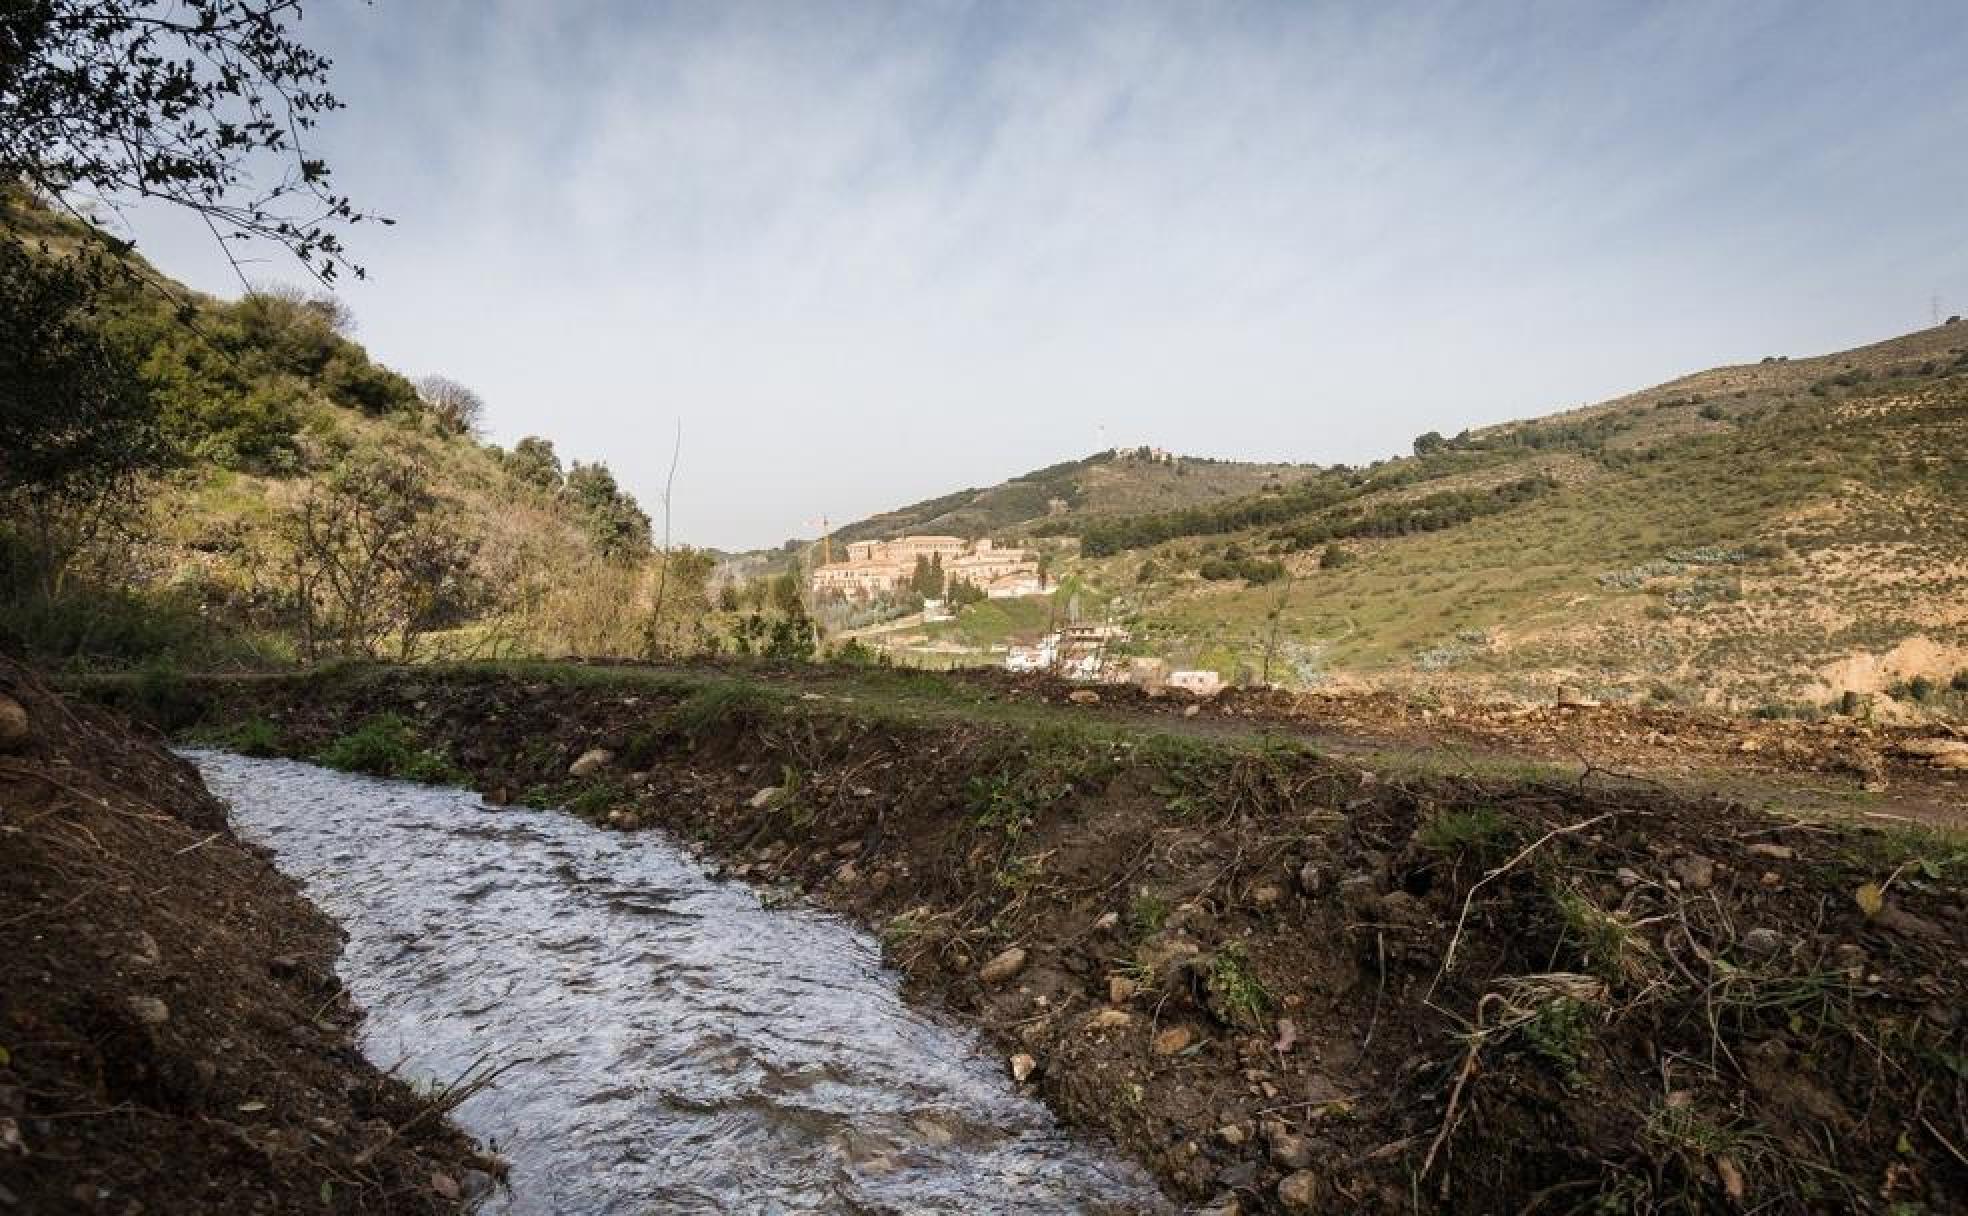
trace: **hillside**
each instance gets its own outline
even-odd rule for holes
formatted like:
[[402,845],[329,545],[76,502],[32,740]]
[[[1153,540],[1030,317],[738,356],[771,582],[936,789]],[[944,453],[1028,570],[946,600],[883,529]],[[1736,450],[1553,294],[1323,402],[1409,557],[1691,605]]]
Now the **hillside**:
[[44,336],[9,335],[9,348],[43,347],[7,370],[23,414],[62,408],[63,394],[110,404],[107,417],[31,430],[1,462],[0,647],[65,664],[257,663],[336,656],[632,652],[643,644],[641,610],[654,569],[648,519],[602,464],[562,465],[549,440],[529,437],[508,453],[476,438],[480,401],[461,385],[436,379],[417,383],[374,361],[352,337],[354,321],[333,297],[281,286],[258,288],[231,302],[193,292],[127,252],[89,268],[87,231],[17,192],[0,197],[0,238],[21,293],[8,304],[9,325],[44,324]]
[[1308,687],[1360,682],[1517,695],[1713,703],[1772,714],[1814,713],[1850,692],[1882,713],[1960,712],[1967,703],[1968,571],[1968,325],[1951,323],[1843,353],[1712,369],[1583,409],[1445,436],[1419,436],[1415,455],[1360,469],[1337,467],[1277,480],[1262,490],[1132,512],[1083,512],[1034,524],[1032,532],[1061,538],[1053,569],[1095,590],[1136,633],[1131,649],[1247,677]]
[[1138,512],[1161,506],[1199,506],[1254,493],[1306,474],[1306,466],[1237,462],[1168,454],[1145,448],[1118,448],[1015,476],[996,486],[966,489],[885,512],[834,530],[835,541],[890,538],[911,533],[956,535],[968,538],[1017,534]]

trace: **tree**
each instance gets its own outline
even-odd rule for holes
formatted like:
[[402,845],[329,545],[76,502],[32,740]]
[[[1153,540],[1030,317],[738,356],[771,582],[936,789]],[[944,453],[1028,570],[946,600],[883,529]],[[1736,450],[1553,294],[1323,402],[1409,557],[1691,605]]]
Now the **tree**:
[[69,264],[37,256],[16,244],[0,240],[0,531],[19,530],[33,568],[29,573],[49,598],[58,594],[71,557],[132,506],[139,477],[163,464],[166,453],[154,408],[131,360],[102,335],[91,314],[93,286]]
[[1444,448],[1448,445],[1448,441],[1437,431],[1430,431],[1416,437],[1413,442],[1413,451],[1416,456],[1424,456]]
[[444,428],[454,433],[477,434],[482,423],[485,407],[483,399],[473,390],[459,382],[440,375],[428,375],[415,382],[420,400]]
[[393,644],[398,659],[411,659],[424,632],[460,621],[481,594],[470,573],[476,546],[461,533],[430,487],[428,473],[418,464],[385,457],[357,458],[337,468],[282,520],[288,552],[284,572],[288,597],[295,613],[302,657],[310,662],[329,653],[377,658]]
[[[348,260],[337,229],[369,218],[330,188],[330,168],[300,142],[323,115],[342,107],[327,87],[330,60],[300,43],[287,27],[301,12],[292,0],[10,0],[0,7],[0,182],[23,182],[51,200],[79,190],[105,198],[157,198],[196,213],[227,249],[262,241],[284,248],[324,282],[346,269],[361,277],[362,269]],[[284,163],[284,171],[262,185],[254,177],[269,160]]]
[[543,490],[558,491],[564,480],[561,462],[550,440],[536,436],[527,436],[518,441],[505,459],[508,467],[519,478]]
[[806,615],[804,603],[801,595],[800,580],[795,573],[788,571],[773,577],[770,586],[770,597],[773,605],[784,618],[800,618]]
[[563,495],[581,511],[588,531],[598,551],[605,557],[639,558],[649,555],[651,543],[651,522],[633,498],[619,487],[607,465],[600,463],[586,464],[576,461],[568,471],[562,490]]

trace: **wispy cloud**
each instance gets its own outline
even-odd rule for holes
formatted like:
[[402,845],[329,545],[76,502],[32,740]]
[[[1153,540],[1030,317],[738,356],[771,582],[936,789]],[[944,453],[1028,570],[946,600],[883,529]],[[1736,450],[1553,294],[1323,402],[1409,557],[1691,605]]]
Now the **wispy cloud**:
[[[837,520],[1125,440],[1220,455],[1359,460],[1403,448],[1410,436],[1574,403],[1717,361],[1849,344],[1921,323],[1930,291],[1968,307],[1968,253],[1960,202],[1968,190],[1968,36],[1951,5],[1800,9],[1792,5],[1527,6],[708,5],[704,6],[395,3],[317,19],[351,106],[326,140],[345,185],[401,222],[360,242],[376,278],[349,292],[373,348],[410,371],[443,370],[484,390],[500,434],[549,433],[572,455],[606,458],[640,492],[657,487],[673,418],[685,421],[680,534],[722,544],[771,543],[823,511]],[[168,267],[210,277],[193,237],[166,226],[158,254]]]

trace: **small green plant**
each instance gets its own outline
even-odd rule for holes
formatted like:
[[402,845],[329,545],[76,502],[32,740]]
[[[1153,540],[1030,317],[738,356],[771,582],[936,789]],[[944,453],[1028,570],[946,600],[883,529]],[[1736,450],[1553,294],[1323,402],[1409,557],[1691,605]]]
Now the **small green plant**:
[[222,743],[231,750],[243,755],[255,757],[269,757],[279,754],[281,741],[279,728],[264,718],[254,717],[238,724],[227,733]]
[[1558,996],[1539,1007],[1534,1016],[1518,1029],[1523,1042],[1534,1054],[1556,1068],[1569,1084],[1575,1082],[1581,1074],[1581,1065],[1593,1035],[1590,1009],[1585,1003],[1569,997]]
[[1170,910],[1168,901],[1144,888],[1131,900],[1128,912],[1128,922],[1137,936],[1146,937],[1159,932],[1166,923]]
[[1416,829],[1415,840],[1420,847],[1429,851],[1455,855],[1472,852],[1480,854],[1497,851],[1509,844],[1515,834],[1512,825],[1493,808],[1479,807],[1466,810],[1441,810]]
[[1602,908],[1588,896],[1574,888],[1566,887],[1557,891],[1554,897],[1564,929],[1565,938],[1579,953],[1590,971],[1611,983],[1645,984],[1655,971],[1654,948],[1626,921]]
[[442,752],[424,747],[412,727],[395,713],[384,713],[370,717],[353,730],[331,742],[316,758],[322,765],[344,771],[438,783],[460,780],[461,774]]
[[1210,961],[1206,983],[1212,1009],[1229,1022],[1251,1028],[1261,1027],[1271,1002],[1269,994],[1255,976],[1242,946],[1234,943],[1218,952]]

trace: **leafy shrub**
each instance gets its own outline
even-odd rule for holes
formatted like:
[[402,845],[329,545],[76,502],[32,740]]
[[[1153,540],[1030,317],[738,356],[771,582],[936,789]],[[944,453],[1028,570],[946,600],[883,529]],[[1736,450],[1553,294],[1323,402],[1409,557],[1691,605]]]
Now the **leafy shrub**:
[[255,757],[268,757],[280,754],[281,734],[279,728],[265,718],[255,717],[238,724],[225,734],[221,741],[229,749],[243,755]]
[[317,757],[319,763],[338,770],[428,782],[458,780],[459,772],[442,752],[424,747],[413,728],[397,714],[383,713],[368,718],[353,730],[331,742]]

